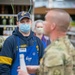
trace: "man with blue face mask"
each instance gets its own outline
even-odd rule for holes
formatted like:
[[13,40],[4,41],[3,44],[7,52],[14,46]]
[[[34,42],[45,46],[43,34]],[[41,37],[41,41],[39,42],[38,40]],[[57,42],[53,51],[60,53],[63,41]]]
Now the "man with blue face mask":
[[[37,65],[35,66],[39,65],[39,62],[43,55],[43,51],[44,51],[43,45],[39,38],[37,38],[31,30],[32,21],[29,13],[27,12],[21,11],[23,12],[19,12],[17,16],[17,28],[15,28],[15,29],[12,34],[12,35],[7,38],[4,43],[1,51],[0,58],[0,75],[18,75],[17,70],[18,66],[20,66],[20,54],[23,54],[24,56],[24,60],[26,63],[26,65]],[[34,75],[33,73],[32,75]]]
[[22,33],[26,34],[30,34],[31,27],[31,23],[32,23],[30,18],[30,14],[27,12],[26,14],[23,10],[22,12],[18,13],[18,21],[19,31]]

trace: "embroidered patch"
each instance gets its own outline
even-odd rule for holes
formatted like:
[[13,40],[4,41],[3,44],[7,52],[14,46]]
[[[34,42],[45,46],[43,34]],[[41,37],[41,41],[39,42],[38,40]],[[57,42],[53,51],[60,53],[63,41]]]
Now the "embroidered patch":
[[59,70],[54,70],[53,73],[53,75],[61,75],[61,71]]
[[26,13],[27,12],[22,12],[21,16],[24,16]]

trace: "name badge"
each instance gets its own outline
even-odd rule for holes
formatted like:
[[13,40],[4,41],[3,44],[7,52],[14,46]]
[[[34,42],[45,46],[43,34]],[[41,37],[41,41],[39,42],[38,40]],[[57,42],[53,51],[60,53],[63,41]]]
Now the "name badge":
[[26,48],[19,48],[19,52],[26,52]]

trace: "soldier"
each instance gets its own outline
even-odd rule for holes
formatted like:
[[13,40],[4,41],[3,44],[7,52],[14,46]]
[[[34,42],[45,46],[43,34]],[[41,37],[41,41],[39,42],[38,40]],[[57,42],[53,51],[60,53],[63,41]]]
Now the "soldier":
[[[63,10],[57,9],[53,9],[55,10],[50,10],[46,15],[45,17],[44,28],[45,35],[49,36],[51,41],[51,43],[45,50],[44,56],[43,57],[40,63],[40,68],[37,69],[39,74],[37,75],[74,75],[73,69],[73,65],[74,61],[73,63],[74,55],[75,55],[74,48],[70,42],[70,40],[69,40],[67,35],[66,34],[68,28],[70,23],[70,17],[68,13]],[[23,75],[22,74],[20,74],[24,72],[19,69],[18,71],[19,75]],[[29,69],[33,70],[35,68],[31,66],[31,67],[28,68],[29,71]],[[25,72],[24,75],[27,75]]]

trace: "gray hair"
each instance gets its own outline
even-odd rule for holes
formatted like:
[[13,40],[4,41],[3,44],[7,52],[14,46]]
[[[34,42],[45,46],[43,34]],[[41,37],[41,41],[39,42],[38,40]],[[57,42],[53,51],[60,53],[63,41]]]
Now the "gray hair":
[[43,20],[36,20],[35,23],[35,27],[38,23],[42,23],[43,25]]
[[35,22],[34,20],[32,32],[33,30],[35,33],[35,28],[38,23],[42,23],[43,25],[43,20],[36,20]]

